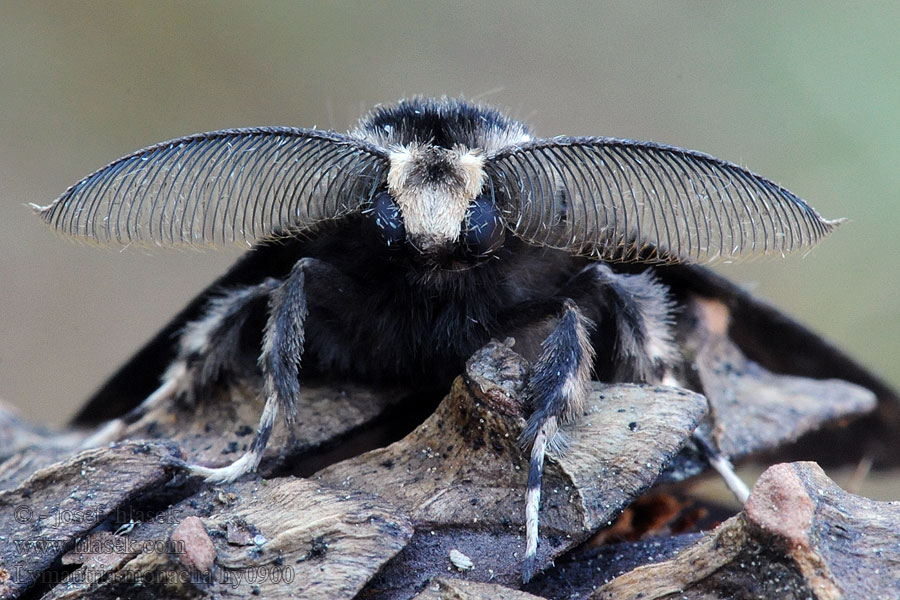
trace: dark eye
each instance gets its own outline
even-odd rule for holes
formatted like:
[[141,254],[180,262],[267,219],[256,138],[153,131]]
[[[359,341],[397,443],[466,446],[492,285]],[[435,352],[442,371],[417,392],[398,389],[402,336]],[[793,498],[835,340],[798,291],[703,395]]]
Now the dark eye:
[[377,194],[373,200],[372,207],[369,215],[373,220],[380,235],[385,244],[390,247],[401,245],[405,239],[405,228],[399,207],[388,192],[382,191]]
[[490,254],[499,248],[503,243],[505,227],[503,222],[493,201],[486,194],[480,194],[468,208],[466,219],[466,226],[463,239],[468,250],[478,255]]

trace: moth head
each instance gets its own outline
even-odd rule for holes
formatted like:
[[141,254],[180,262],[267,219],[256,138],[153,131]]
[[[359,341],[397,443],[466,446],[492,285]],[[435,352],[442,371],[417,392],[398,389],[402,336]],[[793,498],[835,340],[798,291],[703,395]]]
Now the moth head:
[[508,226],[500,208],[508,197],[493,186],[487,173],[488,157],[502,149],[529,142],[532,138],[528,127],[494,109],[458,100],[414,98],[391,106],[379,106],[362,119],[352,135],[385,150],[387,160],[385,184],[372,200],[372,213],[383,241],[393,247],[404,248],[416,259],[438,268],[450,269],[473,264],[491,255],[502,246]]
[[451,148],[416,142],[394,147],[390,151],[386,188],[375,196],[371,213],[386,245],[398,247],[403,244],[426,261],[447,267],[468,263],[492,254],[503,244],[505,226],[493,195],[485,189],[484,154],[479,150],[459,145]]

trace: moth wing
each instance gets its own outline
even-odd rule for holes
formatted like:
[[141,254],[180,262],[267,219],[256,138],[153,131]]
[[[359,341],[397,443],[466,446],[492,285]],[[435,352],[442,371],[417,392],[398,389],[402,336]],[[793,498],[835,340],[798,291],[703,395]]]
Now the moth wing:
[[79,181],[47,207],[37,207],[43,219],[65,234],[91,238],[102,243],[152,243],[160,245],[183,245],[247,243],[340,216],[356,209],[370,198],[378,184],[385,178],[387,156],[381,149],[351,137],[319,130],[268,127],[224,130],[197,134],[147,147],[117,160]]
[[499,203],[510,230],[530,243],[611,260],[662,262],[698,261],[707,262],[749,255],[784,254],[816,243],[841,222],[822,219],[812,207],[786,189],[739,166],[699,152],[646,142],[597,137],[540,139],[523,146],[507,148],[486,159],[489,191],[503,198]]
[[70,424],[82,427],[92,427],[110,419],[122,416],[137,406],[159,387],[165,371],[172,362],[178,351],[178,340],[188,324],[201,318],[212,300],[221,296],[223,292],[257,284],[267,277],[282,278],[286,276],[297,261],[308,254],[304,249],[306,240],[299,238],[288,238],[275,242],[258,244],[250,251],[243,253],[227,271],[197,295],[176,315],[124,363],[99,387],[74,418]]

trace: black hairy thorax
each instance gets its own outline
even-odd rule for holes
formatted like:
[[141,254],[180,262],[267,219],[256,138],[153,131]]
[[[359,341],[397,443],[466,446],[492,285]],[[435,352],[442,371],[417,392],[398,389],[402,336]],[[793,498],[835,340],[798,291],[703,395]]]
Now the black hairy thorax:
[[[513,238],[489,257],[469,263],[465,269],[446,270],[427,262],[411,247],[388,248],[373,233],[373,222],[363,216],[321,226],[314,236],[302,241],[287,239],[255,248],[243,259],[249,263],[264,263],[286,274],[293,264],[305,256],[326,262],[348,278],[358,293],[346,294],[346,290],[322,288],[320,294],[310,294],[303,367],[306,374],[336,375],[359,382],[397,382],[445,386],[461,369],[472,353],[493,338],[503,337],[545,310],[560,287],[574,276],[584,261],[550,249],[532,248]],[[516,347],[525,355],[536,353],[522,342]]]

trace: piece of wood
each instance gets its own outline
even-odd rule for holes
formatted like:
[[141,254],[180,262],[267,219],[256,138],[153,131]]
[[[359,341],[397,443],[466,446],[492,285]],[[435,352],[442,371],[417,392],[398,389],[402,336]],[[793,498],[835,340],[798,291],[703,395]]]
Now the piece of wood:
[[[218,391],[216,395],[207,401],[189,405],[179,402],[169,402],[155,409],[121,431],[117,439],[163,438],[178,442],[190,463],[213,467],[225,466],[241,456],[252,439],[264,403],[255,388],[237,383]],[[309,382],[301,388],[297,411],[302,416],[295,431],[289,432],[280,419],[276,422],[259,471],[264,476],[280,468],[289,460],[298,461],[342,440],[355,431],[371,423],[403,399],[402,391],[374,389],[351,385],[338,386]]]
[[[836,379],[820,380],[772,372],[747,357],[730,336],[732,315],[728,305],[721,300],[688,295],[683,302],[678,324],[678,338],[683,360],[680,376],[703,391],[710,404],[709,416],[696,432],[712,447],[732,460],[777,449],[836,423],[853,419],[874,411],[879,401],[873,392],[858,385]],[[664,481],[679,481],[703,472],[708,468],[706,458],[690,447],[676,459],[663,476]]]
[[[727,336],[746,357],[771,372],[816,380],[840,380],[855,384],[874,393],[877,398],[877,409],[864,417],[806,436],[777,456],[784,461],[796,460],[800,457],[815,457],[817,461],[834,465],[874,458],[875,468],[896,468],[900,463],[900,453],[895,451],[900,445],[900,394],[883,380],[840,350],[834,343],[826,340],[765,300],[753,295],[741,286],[700,265],[679,264],[656,267],[654,271],[658,278],[670,288],[680,304],[696,297],[717,302],[726,307],[728,314]],[[682,323],[691,317],[683,312],[677,320]]]
[[[299,598],[315,599],[352,598],[386,562],[408,542],[413,530],[404,516],[382,501],[365,494],[340,492],[303,479],[282,478],[267,482],[255,480],[213,489],[204,489],[121,536],[120,551],[94,555],[67,555],[68,563],[82,565],[46,597],[58,600],[80,598],[87,594],[94,599],[145,597],[156,598]],[[86,548],[109,546],[109,540],[91,539],[82,544]]]
[[[447,572],[450,550],[459,550],[471,559],[475,567],[461,575],[467,579],[518,586],[524,543],[524,494],[528,461],[517,443],[524,424],[517,395],[525,368],[521,358],[502,344],[492,343],[477,353],[469,363],[466,382],[458,378],[447,398],[423,424],[397,443],[330,466],[316,475],[316,480],[347,489],[362,489],[379,495],[408,513],[417,530],[411,542],[382,572],[370,586],[380,593],[403,597],[402,590],[416,590],[432,577]],[[567,451],[545,466],[540,517],[541,521],[538,565],[546,565],[613,519],[628,504],[649,487],[684,444],[707,410],[704,397],[681,389],[652,386],[596,384],[591,391],[583,414],[566,432],[569,442]]]
[[900,521],[900,503],[874,501],[846,493],[829,480],[815,463],[792,463],[772,466],[759,478],[743,511],[670,560],[637,568],[599,588],[592,598],[600,600],[699,598],[720,599],[762,597],[767,598],[816,598],[820,600],[891,598],[900,598],[900,549],[897,526]]
[[[78,429],[57,432],[24,424],[0,406],[0,459],[0,490],[14,487],[36,470],[66,459],[81,450],[86,438],[93,437],[98,447],[121,440],[158,439],[177,442],[189,463],[217,467],[229,464],[244,452],[252,439],[263,404],[257,390],[243,382],[236,382],[216,390],[206,401],[190,404],[170,399],[153,408],[133,422],[115,419],[98,428],[103,434]],[[340,444],[342,455],[353,455],[380,443],[382,438],[376,435],[374,440],[362,435],[347,439],[376,422],[408,396],[409,390],[386,388],[369,388],[353,385],[328,385],[309,381],[302,387],[298,401],[298,411],[302,416],[295,431],[288,432],[281,421],[277,421],[259,470],[264,476],[278,471],[288,462],[302,466],[298,469],[308,474],[328,464],[327,452]]]
[[415,596],[414,600],[540,600],[540,597],[524,592],[514,590],[495,584],[473,582],[457,579],[439,578],[428,583],[423,591]]
[[[225,465],[248,444],[261,405],[253,389],[235,385],[194,407],[168,401],[132,424],[120,423],[118,437],[155,437],[160,441],[116,443],[70,457],[85,433],[65,432],[65,436],[32,428],[10,437],[9,458],[0,467],[0,532],[6,542],[24,541],[40,551],[19,553],[14,542],[0,549],[0,595],[57,598],[171,597],[344,597],[406,599],[430,591],[452,597],[519,597],[527,461],[517,442],[525,420],[519,397],[528,365],[505,344],[494,342],[475,355],[440,406],[410,433],[390,444],[353,435],[361,429],[388,431],[403,410],[430,405],[399,392],[322,384],[303,388],[298,432],[293,437],[279,425],[261,469],[269,481],[255,477],[217,489],[184,477],[177,467],[182,459]],[[701,318],[694,337],[682,337],[688,367],[716,395],[710,415],[705,397],[682,389],[657,386],[595,384],[583,415],[567,428],[568,451],[545,464],[538,563],[546,570],[527,590],[549,597],[583,597],[611,576],[627,577],[636,568],[671,558],[691,537],[667,535],[665,518],[645,533],[665,536],[621,545],[615,556],[579,545],[615,520],[625,507],[671,472],[671,461],[689,462],[696,473],[707,465],[685,445],[696,427],[737,454],[774,446],[837,417],[847,418],[872,407],[871,394],[851,385],[770,374],[744,357],[722,332],[710,337],[716,314]],[[867,580],[871,569],[894,573],[887,552],[869,562],[855,561],[853,544],[835,545],[828,560],[829,578],[810,583],[808,574],[778,553],[777,535],[753,539],[761,549],[749,555],[763,571],[734,571],[727,584],[749,594],[769,592],[754,577],[773,571],[800,591],[825,581]],[[75,514],[75,506],[95,517],[55,528],[18,520],[20,507]],[[867,532],[864,521],[845,521],[846,498],[821,515],[823,526]],[[695,545],[714,564],[716,545]],[[858,508],[894,517],[882,503]],[[315,473],[313,481],[284,476],[286,472]],[[811,483],[806,496],[816,499]]]
[[747,358],[727,335],[730,317],[725,306],[717,301],[694,297],[684,310],[696,314],[695,326],[690,342],[684,345],[693,349],[692,361],[710,405],[713,426],[711,436],[721,453],[734,458],[778,447],[847,416],[866,414],[876,407],[876,396],[869,390],[847,382],[833,379],[819,380],[773,373]]
[[64,462],[36,471],[16,488],[0,492],[0,583],[0,598],[14,598],[35,582],[65,552],[90,531],[101,525],[120,507],[171,479],[180,458],[177,448],[172,443],[152,443],[130,442],[112,447],[85,451]]

